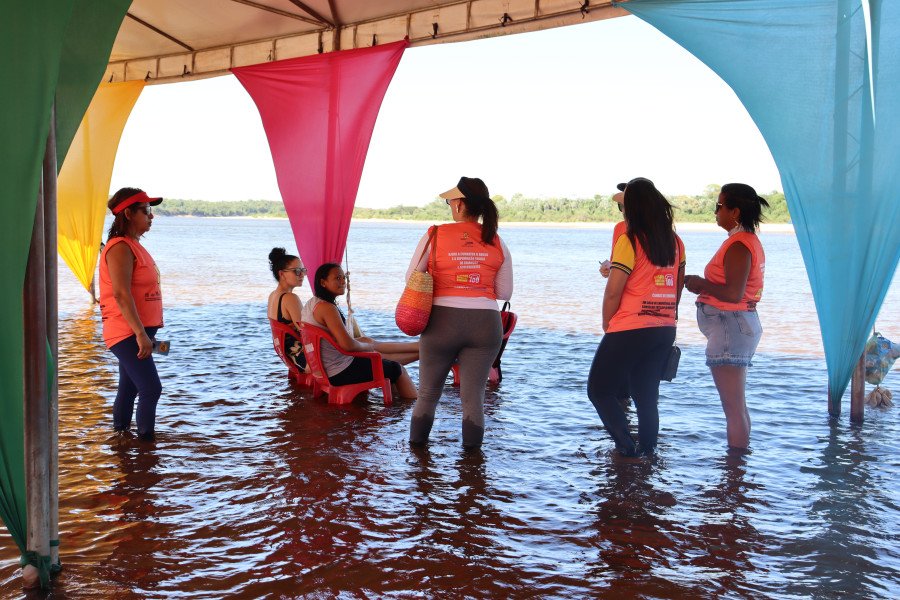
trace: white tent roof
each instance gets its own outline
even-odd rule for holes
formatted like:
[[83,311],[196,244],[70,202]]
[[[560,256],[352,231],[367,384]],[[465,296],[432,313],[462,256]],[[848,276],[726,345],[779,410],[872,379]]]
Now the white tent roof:
[[609,0],[134,0],[118,32],[104,81],[121,81],[145,79],[150,83],[162,83],[220,75],[235,67],[314,54],[319,52],[362,47],[392,42],[408,37],[413,45],[418,45],[483,38],[568,25],[626,15],[626,11],[612,7]]

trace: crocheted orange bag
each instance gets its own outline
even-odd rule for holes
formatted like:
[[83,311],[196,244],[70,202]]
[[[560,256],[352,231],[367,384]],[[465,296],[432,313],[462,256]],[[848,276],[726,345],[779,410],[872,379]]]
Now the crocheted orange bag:
[[[395,321],[400,330],[410,336],[416,336],[421,334],[427,326],[430,316],[433,298],[433,276],[428,272],[415,270],[409,278],[395,309]],[[430,248],[434,248],[438,226],[432,226],[430,235],[419,261],[423,258]]]

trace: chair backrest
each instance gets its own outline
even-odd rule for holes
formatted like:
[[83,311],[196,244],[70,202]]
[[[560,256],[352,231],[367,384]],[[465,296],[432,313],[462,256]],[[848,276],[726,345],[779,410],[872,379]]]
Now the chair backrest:
[[288,368],[291,373],[299,375],[300,371],[298,367],[288,355],[286,336],[290,335],[292,337],[299,338],[300,334],[290,326],[273,319],[269,319],[272,338],[273,346],[277,354]]
[[314,325],[307,323],[301,323],[301,338],[309,369],[315,378],[327,384],[327,374],[321,356],[321,343],[323,339],[335,347],[339,348],[330,333],[326,330]]
[[509,338],[517,323],[517,317],[516,313],[505,310],[500,312],[503,331],[503,335],[500,348],[492,366],[495,368],[499,367],[501,360],[503,354]]

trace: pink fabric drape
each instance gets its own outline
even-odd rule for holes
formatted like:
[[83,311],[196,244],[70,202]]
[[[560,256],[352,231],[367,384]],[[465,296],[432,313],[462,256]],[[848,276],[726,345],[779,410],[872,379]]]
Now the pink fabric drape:
[[408,42],[402,41],[369,48],[342,51],[231,69],[258,107],[271,150],[279,187],[301,257],[312,279],[315,268],[326,262],[341,262],[364,163],[374,126],[383,98]]

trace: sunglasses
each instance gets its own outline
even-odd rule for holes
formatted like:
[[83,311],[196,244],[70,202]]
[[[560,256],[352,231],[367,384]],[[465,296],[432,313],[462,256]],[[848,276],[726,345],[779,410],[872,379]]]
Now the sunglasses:
[[136,211],[141,211],[146,215],[151,215],[152,213],[152,207],[148,205],[144,206],[140,206],[132,208]]
[[722,203],[716,203],[715,210],[714,208],[714,213],[717,213],[724,204]]
[[307,269],[303,267],[299,268],[291,269],[282,269],[282,271],[286,271],[293,272],[297,277],[301,277],[307,273]]
[[617,203],[617,207],[620,213],[623,213],[624,211],[623,204]]

